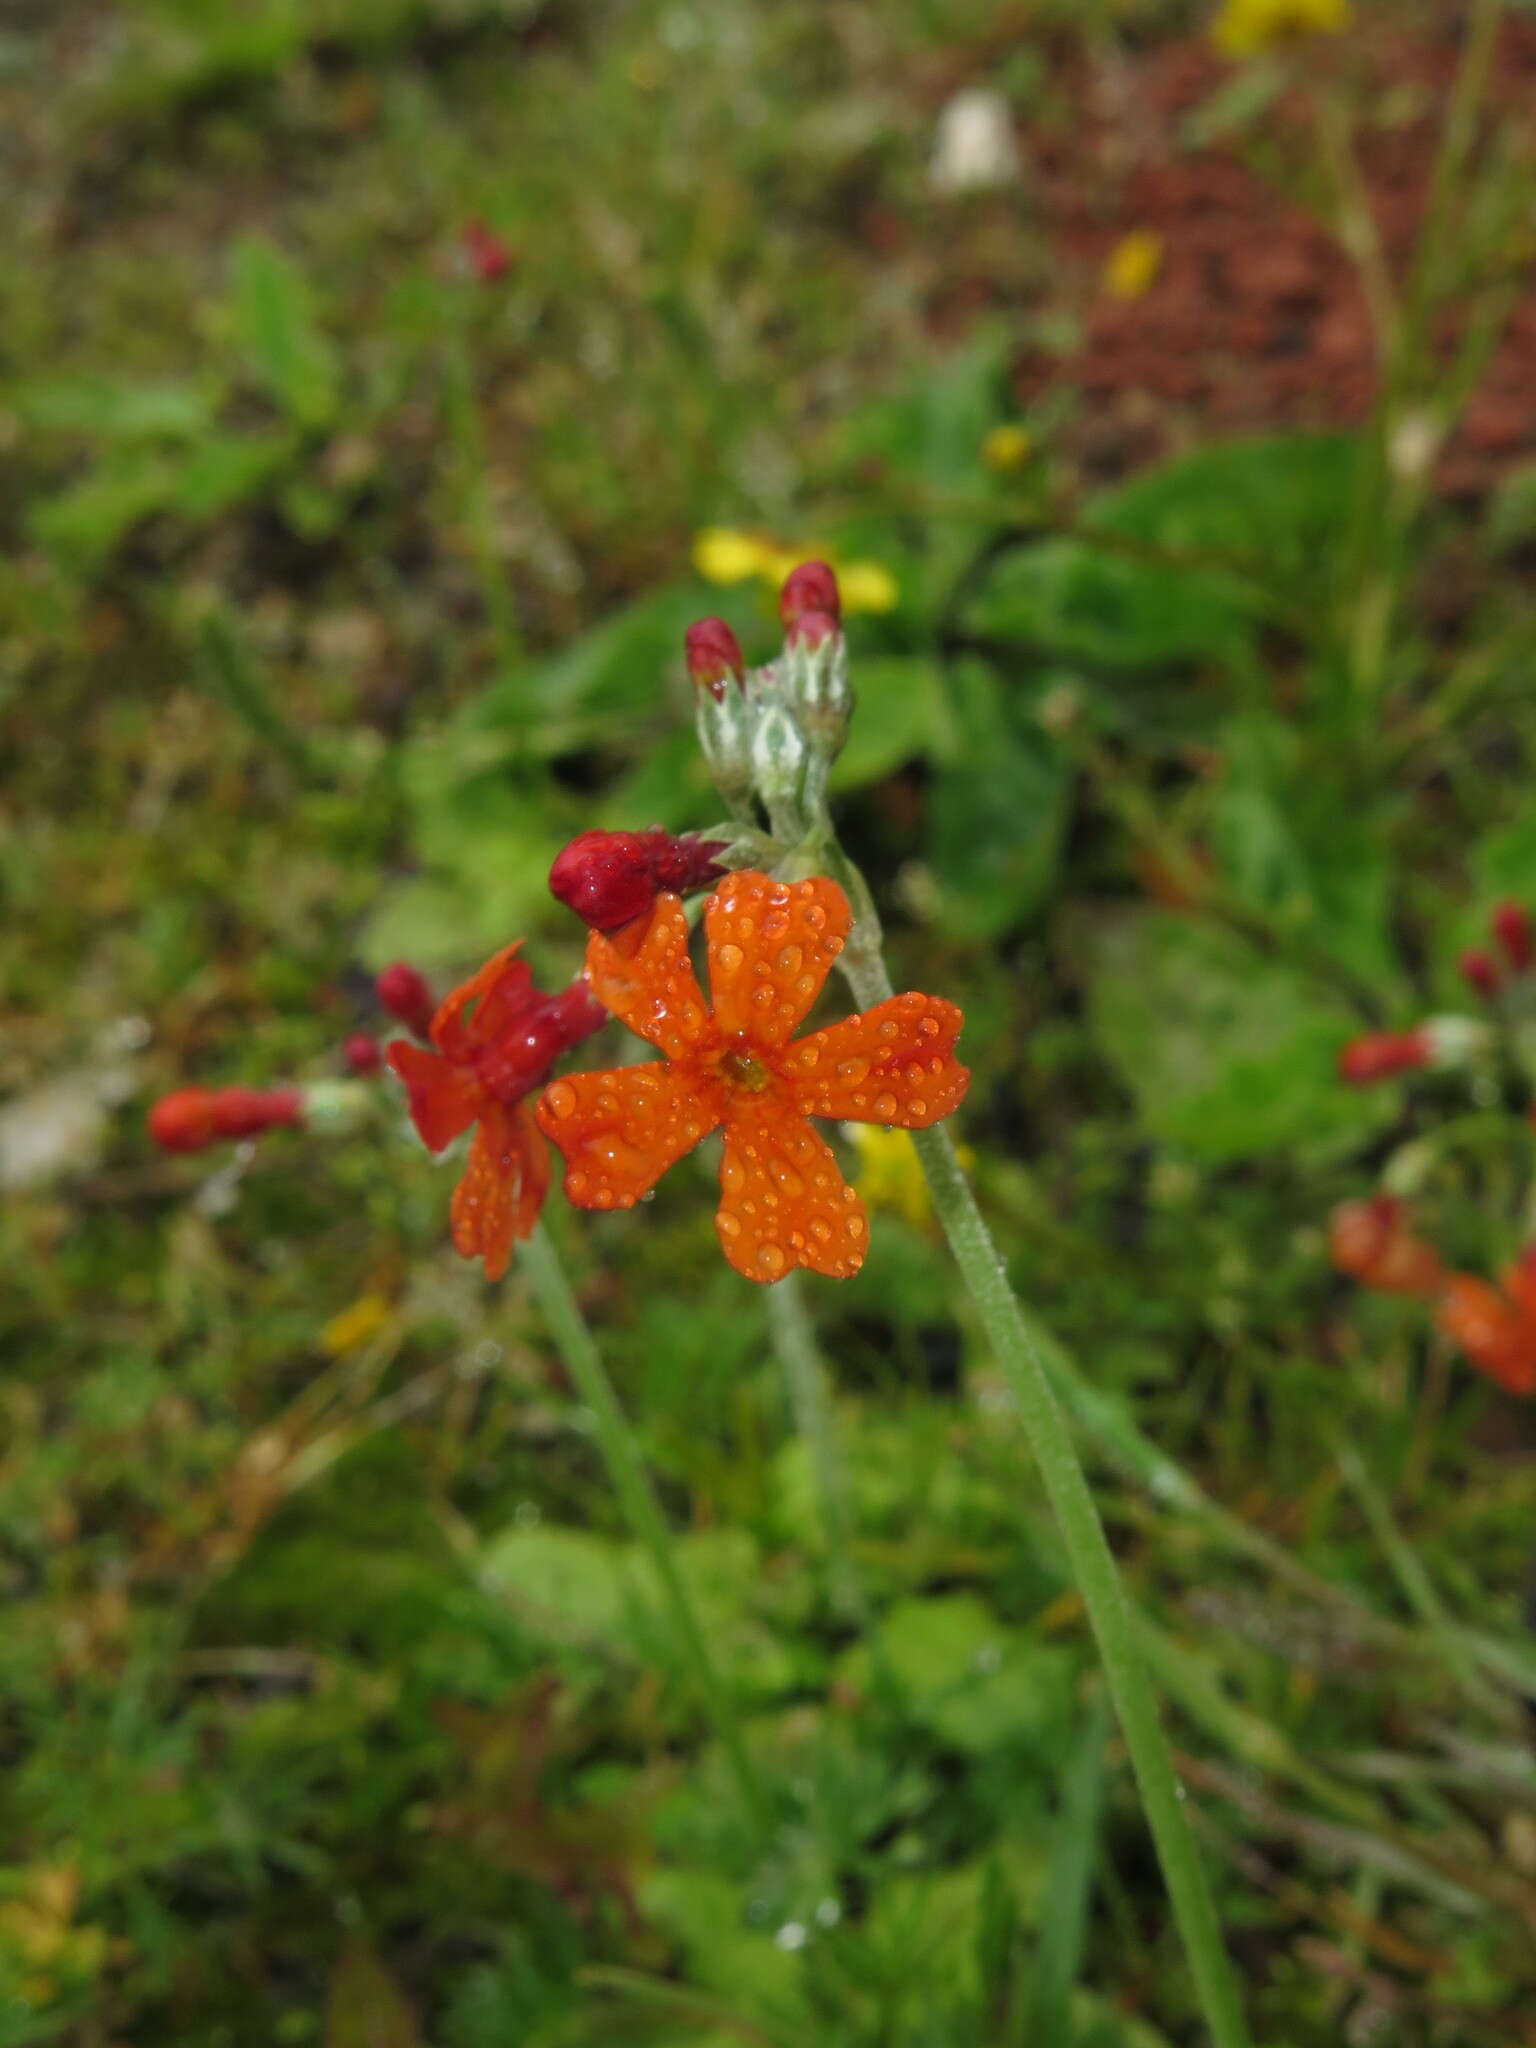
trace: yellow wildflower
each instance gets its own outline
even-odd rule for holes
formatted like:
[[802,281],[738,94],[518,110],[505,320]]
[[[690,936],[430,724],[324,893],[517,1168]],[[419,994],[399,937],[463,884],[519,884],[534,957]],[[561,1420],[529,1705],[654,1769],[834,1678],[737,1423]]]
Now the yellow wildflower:
[[336,1357],[359,1347],[379,1332],[390,1319],[391,1311],[389,1302],[378,1294],[366,1294],[326,1322],[320,1333],[320,1347],[328,1356]]
[[1004,473],[1023,468],[1033,453],[1033,439],[1027,428],[1016,422],[995,425],[985,436],[981,445],[981,454],[984,465],[995,472]]
[[893,610],[899,602],[900,590],[894,575],[882,564],[872,560],[839,561],[834,558],[831,563],[837,573],[844,615],[857,613],[880,614]]
[[1144,295],[1155,281],[1163,261],[1164,239],[1156,230],[1136,229],[1123,236],[1109,253],[1103,272],[1103,287],[1110,296],[1123,301],[1132,301]]
[[1351,14],[1350,0],[1226,0],[1210,27],[1211,39],[1222,53],[1232,58],[1245,58],[1315,34],[1336,34],[1348,26]]
[[695,536],[692,550],[694,567],[706,582],[727,585],[770,574],[780,554],[776,548],[758,537],[736,529],[712,527],[703,529]]
[[924,1175],[909,1133],[902,1129],[885,1129],[874,1124],[845,1125],[843,1134],[851,1140],[859,1156],[859,1169],[853,1184],[868,1208],[885,1209],[898,1215],[915,1228],[921,1228],[931,1214],[931,1203]]
[[734,528],[704,528],[695,536],[692,553],[694,568],[705,581],[725,585],[759,577],[769,600],[776,600],[784,581],[803,561],[825,560],[838,576],[844,615],[887,613],[897,606],[901,591],[890,569],[872,559],[848,560],[823,543],[813,541],[790,546]]

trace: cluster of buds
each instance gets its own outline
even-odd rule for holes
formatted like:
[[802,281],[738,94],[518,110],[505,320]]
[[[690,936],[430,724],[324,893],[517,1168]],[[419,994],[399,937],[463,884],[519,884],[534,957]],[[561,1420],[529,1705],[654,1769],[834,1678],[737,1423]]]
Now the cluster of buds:
[[734,815],[748,817],[754,793],[762,802],[776,831],[796,836],[824,797],[830,768],[845,741],[853,705],[837,578],[827,563],[810,560],[793,569],[780,590],[779,608],[785,639],[781,654],[764,666],[749,671],[734,633],[722,619],[702,619],[686,636],[687,664],[697,690],[697,719],[700,743],[715,780]]
[[[1494,1024],[1483,1018],[1453,1015],[1429,1019],[1404,1031],[1362,1033],[1341,1047],[1337,1064],[1341,1078],[1355,1087],[1371,1085],[1418,1069],[1463,1066],[1489,1056],[1498,1040]],[[1536,1002],[1536,933],[1530,913],[1520,904],[1507,900],[1493,911],[1490,924],[1493,946],[1466,950],[1457,962],[1462,978],[1479,1000],[1497,1008],[1497,1024],[1519,1035],[1522,1015]]]
[[1489,921],[1493,947],[1467,949],[1458,961],[1460,973],[1473,992],[1485,1002],[1496,1002],[1510,994],[1529,977],[1536,964],[1536,937],[1530,912],[1520,903],[1505,901],[1496,907]]
[[1340,1204],[1330,1217],[1329,1248],[1334,1267],[1373,1291],[1416,1297],[1434,1304],[1437,1324],[1476,1367],[1506,1391],[1523,1397],[1536,1393],[1536,1246],[1528,1246],[1501,1275],[1497,1286],[1477,1276],[1448,1269],[1433,1245],[1413,1230],[1404,1201],[1390,1194]]

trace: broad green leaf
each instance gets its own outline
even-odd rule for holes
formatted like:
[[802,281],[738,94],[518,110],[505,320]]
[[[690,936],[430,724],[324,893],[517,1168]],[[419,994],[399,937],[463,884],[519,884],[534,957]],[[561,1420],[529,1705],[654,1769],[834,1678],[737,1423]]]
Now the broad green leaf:
[[1340,999],[1226,930],[1169,913],[1144,911],[1105,922],[1091,940],[1090,1023],[1135,1099],[1144,1125],[1154,1137],[1214,1164],[1287,1148],[1313,1158],[1332,1156],[1364,1141],[1394,1113],[1391,1091],[1351,1091],[1337,1080],[1337,1049],[1358,1027],[1358,1018]]
[[49,431],[86,435],[106,441],[185,440],[204,433],[211,424],[218,405],[218,392],[186,381],[120,382],[106,378],[84,377],[76,379],[40,382],[23,387],[12,400],[20,416],[29,426]]
[[878,780],[910,760],[952,760],[957,748],[957,729],[939,665],[927,657],[878,656],[858,661],[853,674],[857,701],[846,747],[833,768],[831,784],[834,791],[857,789]]
[[490,1539],[481,1553],[481,1573],[522,1609],[530,1610],[535,1623],[562,1640],[579,1639],[608,1645],[627,1633],[626,1616],[630,1601],[625,1548],[611,1539],[580,1529],[546,1525],[526,1528],[515,1526]]
[[930,786],[926,856],[940,890],[945,928],[967,938],[992,938],[1038,910],[1055,882],[1072,789],[1072,767],[1060,744],[1030,718],[1010,712],[1004,688],[981,664],[969,664],[952,675],[954,720],[962,737],[953,759],[935,775]]
[[317,325],[309,283],[294,262],[265,236],[250,236],[236,245],[231,264],[231,306],[236,341],[254,374],[296,422],[310,431],[327,426],[335,415],[339,397],[337,364],[333,349]]

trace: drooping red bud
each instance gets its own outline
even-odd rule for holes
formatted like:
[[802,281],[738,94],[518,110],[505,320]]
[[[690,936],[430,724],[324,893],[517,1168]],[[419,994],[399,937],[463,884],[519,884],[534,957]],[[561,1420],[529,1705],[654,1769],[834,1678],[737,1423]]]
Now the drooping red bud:
[[836,617],[822,611],[809,611],[799,615],[787,624],[787,641],[792,646],[804,646],[811,651],[839,635],[840,628]]
[[249,1138],[272,1128],[297,1125],[303,1121],[304,1097],[297,1088],[258,1089],[231,1087],[214,1090],[192,1087],[173,1092],[153,1105],[146,1122],[153,1141],[166,1151],[184,1153],[199,1151],[220,1140]]
[[375,981],[375,993],[382,1007],[421,1039],[429,1037],[430,1025],[437,1006],[430,986],[420,971],[404,962],[395,962],[380,972]]
[[1476,994],[1485,999],[1490,999],[1498,993],[1502,978],[1499,967],[1491,955],[1483,949],[1473,948],[1465,951],[1459,956],[1458,967],[1463,978]]
[[356,1032],[348,1035],[343,1045],[343,1056],[349,1071],[361,1077],[370,1077],[382,1071],[383,1061],[382,1050],[377,1040],[365,1033]]
[[1352,1085],[1363,1086],[1427,1065],[1433,1048],[1425,1029],[1417,1028],[1408,1031],[1368,1033],[1351,1040],[1338,1053],[1338,1070],[1341,1078]]
[[841,619],[841,598],[836,576],[829,563],[813,560],[799,564],[786,579],[780,590],[779,609],[781,623],[788,634],[797,621],[812,613],[826,614],[835,623]]
[[460,247],[471,274],[477,282],[484,284],[496,282],[511,269],[514,254],[508,244],[482,219],[475,217],[465,222],[459,237]]
[[1500,903],[1494,910],[1491,921],[1494,935],[1511,967],[1519,974],[1529,971],[1536,962],[1536,946],[1531,915],[1522,904],[1511,900]]
[[739,641],[730,626],[719,617],[706,617],[689,626],[685,635],[685,654],[689,674],[696,686],[708,690],[717,701],[723,699],[728,684],[733,681],[739,686],[744,685],[745,663]]
[[661,890],[686,895],[708,886],[722,874],[716,858],[724,849],[724,842],[702,840],[692,835],[676,837],[659,830],[623,834],[593,830],[580,834],[555,858],[548,881],[552,894],[593,929],[606,932],[615,930],[648,912]]

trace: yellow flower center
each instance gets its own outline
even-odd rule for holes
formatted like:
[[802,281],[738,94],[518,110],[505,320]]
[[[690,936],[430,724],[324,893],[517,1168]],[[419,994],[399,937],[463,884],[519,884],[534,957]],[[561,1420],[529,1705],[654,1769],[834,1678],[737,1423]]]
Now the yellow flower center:
[[761,1093],[769,1086],[771,1075],[766,1065],[751,1052],[743,1050],[731,1050],[724,1055],[720,1063],[721,1072],[729,1085],[750,1093]]

